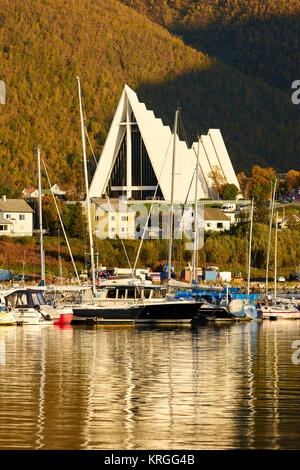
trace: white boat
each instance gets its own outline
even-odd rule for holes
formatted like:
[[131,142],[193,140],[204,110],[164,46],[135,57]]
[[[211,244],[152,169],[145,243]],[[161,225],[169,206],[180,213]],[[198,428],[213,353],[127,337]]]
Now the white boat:
[[259,318],[258,313],[256,307],[247,302],[243,299],[234,299],[229,303],[228,308],[229,312],[236,318],[251,320]]
[[35,289],[15,288],[2,293],[4,299],[6,312],[13,316],[16,324],[43,324],[51,325],[55,321],[60,319],[60,311],[49,305],[47,303],[41,290]]
[[296,319],[300,318],[300,304],[297,304],[289,299],[285,300],[281,299],[279,300],[274,300],[266,303],[261,306],[261,311],[264,319]]

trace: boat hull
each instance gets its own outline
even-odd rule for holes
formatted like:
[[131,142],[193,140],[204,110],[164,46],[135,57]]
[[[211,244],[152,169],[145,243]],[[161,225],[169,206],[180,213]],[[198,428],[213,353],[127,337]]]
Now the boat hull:
[[[219,321],[249,321],[253,320],[253,318],[246,315],[242,316],[236,316],[231,313],[224,307],[217,307],[215,308],[200,308],[197,317],[198,320]],[[259,319],[259,316],[256,318]]]
[[72,324],[86,322],[93,322],[97,323],[101,322],[106,323],[114,323],[133,322],[137,319],[139,315],[142,310],[142,307],[133,306],[128,308],[116,307],[110,307],[85,306],[81,307],[73,307],[73,315]]
[[191,302],[172,301],[168,302],[149,303],[145,305],[138,318],[136,321],[137,324],[142,323],[186,323],[190,323],[195,317],[198,311],[200,305],[195,302]]
[[275,319],[273,318],[280,319],[300,319],[300,312],[299,310],[291,311],[284,311],[272,310],[262,310],[262,315],[264,319]]
[[225,307],[221,307],[215,306],[217,307],[204,307],[199,309],[197,315],[197,319],[201,319],[214,320],[218,319],[223,320],[234,320],[235,318]]
[[16,325],[16,319],[14,315],[9,312],[5,312],[1,311],[0,314],[0,326]]

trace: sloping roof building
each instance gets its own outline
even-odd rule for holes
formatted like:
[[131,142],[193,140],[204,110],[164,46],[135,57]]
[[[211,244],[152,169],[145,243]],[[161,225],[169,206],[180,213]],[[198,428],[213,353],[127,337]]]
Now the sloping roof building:
[[24,199],[8,199],[3,195],[1,200],[0,198],[0,235],[19,236],[32,236],[33,232],[33,209],[28,205]]
[[[129,87],[125,85],[98,164],[89,189],[90,197],[117,197],[124,196],[128,199],[133,198],[138,200],[150,198],[156,193],[157,198],[169,202],[171,198],[172,162],[174,143],[173,131],[154,115],[153,111],[147,110],[145,104],[140,102],[135,92]],[[211,173],[217,166],[226,182],[234,184],[239,188],[238,182],[222,137],[220,129],[210,129],[207,135],[201,136],[199,144],[199,164],[198,199],[215,198]],[[195,176],[198,148],[198,141],[188,148],[187,144],[176,136],[176,149],[174,187],[174,202],[181,203],[193,201],[195,196]]]

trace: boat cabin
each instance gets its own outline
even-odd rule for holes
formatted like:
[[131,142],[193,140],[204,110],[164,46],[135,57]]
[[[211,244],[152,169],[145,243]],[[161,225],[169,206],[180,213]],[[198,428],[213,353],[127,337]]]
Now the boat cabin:
[[41,305],[46,305],[47,303],[44,297],[43,292],[39,290],[27,289],[17,289],[6,295],[5,296],[5,301],[6,307],[17,308],[35,308]]
[[147,286],[137,285],[110,285],[110,286],[97,287],[97,293],[96,297],[99,299],[103,299],[128,300],[133,300],[158,299],[165,298],[166,296],[167,289],[164,287],[152,285]]

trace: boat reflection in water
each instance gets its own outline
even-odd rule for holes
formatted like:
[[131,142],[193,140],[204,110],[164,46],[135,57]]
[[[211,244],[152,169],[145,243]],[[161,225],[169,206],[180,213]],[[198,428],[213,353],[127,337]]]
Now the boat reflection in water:
[[75,325],[69,329],[33,327],[21,328],[4,327],[0,329],[1,356],[0,387],[2,406],[0,425],[0,449],[107,449],[117,450],[161,449],[300,449],[300,435],[299,421],[300,368],[291,361],[293,342],[300,337],[300,323],[283,321],[278,322],[210,323],[201,326],[176,328],[169,326],[150,328],[142,324],[136,327]]

